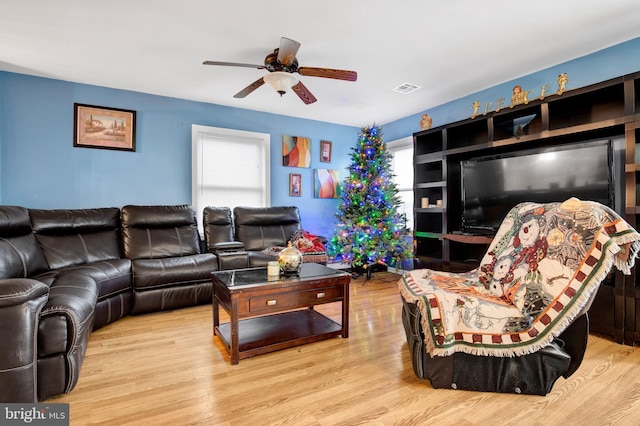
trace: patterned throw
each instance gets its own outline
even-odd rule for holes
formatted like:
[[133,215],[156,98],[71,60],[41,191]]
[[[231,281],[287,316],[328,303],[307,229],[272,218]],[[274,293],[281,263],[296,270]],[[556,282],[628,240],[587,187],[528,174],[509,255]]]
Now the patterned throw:
[[409,302],[416,302],[421,312],[426,349],[432,356],[446,356],[456,352],[464,352],[476,355],[513,356],[535,352],[548,344],[565,329],[586,306],[614,265],[628,275],[640,248],[640,235],[615,212],[602,204],[572,198],[562,203],[543,204],[527,203],[519,204],[510,211],[477,269],[461,274],[441,272],[425,269],[409,271],[398,283],[401,294]]
[[[289,241],[292,245],[300,251],[303,257],[303,263],[327,263],[329,259],[324,245],[319,237],[302,230],[297,230],[292,236]],[[281,251],[286,247],[274,246],[262,250],[262,252],[273,256],[278,256]]]
[[325,247],[320,238],[303,230],[299,230],[294,233],[290,240],[293,246],[300,250],[303,256],[303,262],[308,263],[326,263],[328,260],[328,256]]

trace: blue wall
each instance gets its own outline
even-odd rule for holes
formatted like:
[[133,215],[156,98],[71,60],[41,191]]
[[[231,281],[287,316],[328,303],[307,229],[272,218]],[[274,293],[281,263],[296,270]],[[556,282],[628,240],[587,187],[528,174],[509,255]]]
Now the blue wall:
[[422,114],[427,112],[432,118],[434,127],[469,118],[472,114],[472,101],[479,100],[482,104],[480,112],[484,112],[486,102],[492,102],[494,110],[499,98],[505,97],[507,106],[509,105],[513,87],[519,85],[526,90],[534,89],[530,99],[538,98],[542,86],[550,84],[549,93],[557,92],[557,76],[562,73],[568,73],[569,79],[567,90],[578,88],[635,72],[640,71],[640,37],[574,60],[557,65],[492,87],[466,96],[462,98],[434,107],[413,115],[388,123],[383,126],[386,141],[396,140],[411,135],[420,130],[419,122]]
[[[4,72],[0,72],[0,202],[34,208],[81,208],[135,204],[191,204],[191,125],[196,124],[266,133],[271,134],[271,205],[299,205],[304,227],[312,232],[329,235],[335,222],[335,213],[340,200],[313,199],[313,168],[330,168],[340,170],[342,179],[349,161],[350,148],[356,145],[359,128],[152,95]],[[565,72],[569,74],[568,90],[595,83],[640,70],[640,37],[581,58],[528,75],[426,110],[432,116],[434,127],[470,117],[472,101],[491,102],[503,97],[509,99],[514,85],[519,84],[526,90],[535,89],[533,97],[538,97],[541,85],[550,84],[552,92],[556,90],[556,75]],[[137,110],[136,152],[114,151],[73,147],[73,103],[79,103]],[[310,137],[312,142],[312,163],[309,169],[281,167],[281,139],[283,134]],[[385,142],[409,136],[418,130],[421,112],[382,126]],[[301,173],[303,177],[302,197],[288,197],[288,177],[291,172]],[[333,141],[333,161],[329,163],[319,163],[319,145],[321,139]]]
[[[345,173],[349,150],[357,142],[358,128],[165,97],[4,72],[0,72],[0,191],[2,204],[12,204],[35,208],[82,208],[136,204],[191,204],[191,125],[196,124],[266,133],[271,134],[271,205],[299,205],[305,229],[326,235],[332,230],[339,199],[313,199],[313,168],[333,168]],[[73,103],[79,103],[137,110],[136,152],[131,152],[73,147]],[[310,137],[312,144],[312,163],[309,169],[282,167],[282,134]],[[290,172],[301,173],[303,177],[302,197],[288,197],[288,180]],[[333,141],[333,158],[331,163],[319,163],[320,139]]]

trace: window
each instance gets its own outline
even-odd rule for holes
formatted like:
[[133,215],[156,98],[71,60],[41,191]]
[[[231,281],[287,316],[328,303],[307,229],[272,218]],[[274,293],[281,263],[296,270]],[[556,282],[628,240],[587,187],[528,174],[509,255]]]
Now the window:
[[203,126],[192,125],[192,203],[200,221],[204,206],[234,207],[240,206],[265,207],[269,205],[270,171],[270,134],[259,133]]
[[414,178],[413,167],[413,141],[412,137],[408,137],[387,143],[387,149],[392,156],[392,160],[391,167],[394,174],[393,180],[399,190],[398,195],[401,201],[399,208],[399,213],[404,214],[407,220],[407,228],[413,229],[413,207],[414,203],[413,182]]

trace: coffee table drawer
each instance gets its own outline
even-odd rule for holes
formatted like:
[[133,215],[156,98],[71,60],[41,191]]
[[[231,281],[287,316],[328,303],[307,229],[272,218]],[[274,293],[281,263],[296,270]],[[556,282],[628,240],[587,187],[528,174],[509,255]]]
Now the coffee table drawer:
[[249,311],[253,313],[260,312],[280,311],[284,309],[290,309],[318,304],[328,303],[340,300],[342,295],[338,287],[328,287],[325,288],[295,292],[251,297],[249,300]]

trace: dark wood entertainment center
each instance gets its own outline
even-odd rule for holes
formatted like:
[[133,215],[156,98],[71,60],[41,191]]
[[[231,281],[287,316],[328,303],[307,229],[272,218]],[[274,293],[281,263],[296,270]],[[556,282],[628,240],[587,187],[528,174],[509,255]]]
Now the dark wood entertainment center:
[[[460,162],[486,155],[510,154],[530,149],[606,139],[615,141],[621,161],[615,165],[625,169],[615,174],[616,208],[636,229],[640,215],[640,72],[585,87],[547,96],[513,106],[504,106],[498,110],[414,134],[414,235],[416,247],[416,260],[418,267],[455,271],[466,271],[476,267],[487,248],[487,239],[463,238],[459,233],[462,228],[462,206]],[[640,275],[635,267],[629,277],[615,271],[601,287],[590,312],[591,331],[613,337],[616,342],[632,345],[640,342]],[[514,133],[514,124],[534,116],[528,124]],[[430,207],[422,208],[421,199],[428,196]],[[432,207],[436,200],[442,200],[438,207]]]

